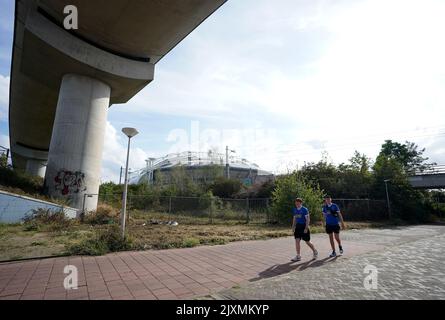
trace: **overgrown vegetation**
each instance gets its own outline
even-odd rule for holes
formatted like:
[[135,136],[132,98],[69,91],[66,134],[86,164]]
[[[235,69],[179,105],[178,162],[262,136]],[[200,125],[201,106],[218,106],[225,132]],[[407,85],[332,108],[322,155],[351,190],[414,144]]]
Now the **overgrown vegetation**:
[[320,202],[323,197],[323,193],[317,185],[308,181],[304,176],[297,172],[294,172],[287,175],[282,176],[277,179],[275,189],[272,193],[272,211],[276,220],[282,223],[290,223],[290,213],[294,205],[296,196],[304,199],[304,205],[308,208],[311,213],[311,221],[315,223],[321,219],[320,211]]
[[71,226],[75,221],[68,218],[63,211],[55,211],[47,209],[37,209],[39,210],[34,210],[23,219],[24,223],[24,229],[27,231],[60,231],[65,229]]
[[29,175],[23,172],[17,170],[13,170],[5,166],[0,166],[0,185],[9,188],[14,188],[22,190],[22,191],[32,195],[37,194],[41,194],[42,190],[43,183],[43,179],[39,177]]
[[442,215],[437,194],[443,195],[443,192],[433,192],[415,189],[409,184],[408,177],[416,170],[424,170],[435,164],[427,162],[429,158],[423,157],[424,149],[419,149],[417,145],[408,141],[403,144],[387,140],[382,146],[380,152],[374,162],[365,155],[356,151],[354,155],[347,164],[341,164],[337,166],[328,161],[326,156],[317,163],[307,163],[300,171],[301,175],[314,183],[318,184],[322,190],[336,198],[350,198],[361,199],[365,198],[378,199],[386,199],[386,193],[384,180],[388,180],[388,191],[391,203],[392,218],[416,222],[430,221],[433,216]]
[[67,253],[71,255],[102,255],[111,252],[123,251],[128,250],[132,248],[132,242],[131,237],[122,238],[119,226],[115,224],[113,224],[104,228],[96,229],[94,231],[93,236],[84,239],[79,243],[69,245],[67,249]]
[[83,217],[83,221],[88,224],[94,225],[98,225],[118,223],[119,219],[119,211],[115,208],[109,205],[105,204],[100,204],[95,211],[91,212],[87,214]]

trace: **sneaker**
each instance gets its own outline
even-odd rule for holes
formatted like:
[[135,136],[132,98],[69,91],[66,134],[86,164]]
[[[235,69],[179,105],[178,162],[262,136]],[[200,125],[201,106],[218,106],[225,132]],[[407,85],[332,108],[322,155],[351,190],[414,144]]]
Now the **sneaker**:
[[334,251],[328,256],[331,257],[336,257],[337,256],[335,251]]
[[339,250],[340,254],[343,254],[343,249],[340,245]]
[[291,259],[291,261],[296,262],[301,260],[301,256],[299,255],[297,255],[297,256]]
[[313,254],[313,258],[315,261],[318,257],[318,251],[316,250],[314,250]]

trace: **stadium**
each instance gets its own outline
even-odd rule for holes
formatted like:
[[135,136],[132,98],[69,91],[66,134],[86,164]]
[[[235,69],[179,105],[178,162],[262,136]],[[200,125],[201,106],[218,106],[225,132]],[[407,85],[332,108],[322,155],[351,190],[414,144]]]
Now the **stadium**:
[[258,165],[245,159],[230,155],[211,151],[205,152],[195,152],[187,151],[185,152],[170,154],[160,158],[151,158],[145,161],[147,164],[145,168],[132,172],[129,179],[129,184],[152,183],[170,184],[169,183],[175,170],[184,170],[189,177],[196,183],[211,183],[218,177],[223,176],[227,178],[236,179],[240,181],[246,186],[263,183],[269,180],[273,179],[273,173],[260,169]]

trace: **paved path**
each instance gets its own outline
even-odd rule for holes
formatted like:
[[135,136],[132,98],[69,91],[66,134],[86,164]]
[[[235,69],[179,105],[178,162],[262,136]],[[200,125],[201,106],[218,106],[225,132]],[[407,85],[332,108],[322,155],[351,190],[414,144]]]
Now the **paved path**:
[[[336,259],[323,258],[330,252],[326,234],[318,234],[311,236],[320,253],[319,261],[310,261],[311,255],[308,248],[303,246],[303,261],[291,264],[289,260],[294,254],[292,238],[283,238],[261,241],[236,242],[227,245],[153,251],[126,252],[97,257],[81,257],[57,258],[0,264],[0,299],[186,299],[212,295],[219,298],[317,298],[342,297],[333,291],[341,281],[346,289],[352,283],[358,288],[358,281],[363,282],[363,257],[383,269],[383,274],[379,281],[383,288],[379,297],[390,297],[392,293],[385,283],[402,281],[403,272],[398,272],[396,278],[385,278],[385,270],[400,269],[424,276],[421,281],[414,277],[404,281],[406,290],[397,292],[401,295],[418,291],[420,285],[423,291],[432,287],[431,296],[443,298],[444,282],[440,275],[445,275],[442,264],[444,253],[445,226],[419,226],[410,228],[353,230],[342,233],[346,254]],[[62,284],[66,275],[63,271],[66,265],[75,265],[79,272],[78,290],[65,290]],[[330,294],[319,294],[326,286],[326,281],[319,282],[319,277],[327,274],[326,269],[333,279],[328,285]],[[300,275],[313,275],[302,283]],[[355,297],[350,291],[340,291],[348,297]],[[294,294],[301,291],[308,293],[304,295]],[[362,295],[373,299],[374,294]],[[304,290],[296,290],[296,286],[301,286]],[[415,250],[409,243],[415,243]]]
[[[422,226],[395,231],[389,230],[377,230],[354,234],[366,242],[379,243],[387,242],[390,246],[378,251],[345,259],[338,259],[332,263],[324,263],[317,268],[308,268],[318,264],[312,263],[300,272],[291,273],[265,281],[255,283],[225,291],[212,296],[217,299],[361,299],[445,299],[445,227]],[[372,265],[377,269],[376,288],[365,289],[364,283],[365,277],[370,273],[364,273],[366,265]]]

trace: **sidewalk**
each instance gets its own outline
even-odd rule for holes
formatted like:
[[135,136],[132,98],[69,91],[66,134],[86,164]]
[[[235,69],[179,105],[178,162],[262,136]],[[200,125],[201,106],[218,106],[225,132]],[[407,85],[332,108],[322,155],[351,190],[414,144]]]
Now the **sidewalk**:
[[[345,300],[389,300],[445,300],[445,267],[444,263],[445,247],[445,227],[420,226],[413,228],[405,229],[401,239],[406,241],[396,241],[382,250],[371,252],[346,259],[339,260],[334,263],[326,264],[318,268],[291,273],[270,279],[249,284],[231,289],[212,295],[212,299],[250,299],[271,300],[275,299],[294,300],[305,300],[309,299],[320,300],[324,299]],[[365,287],[365,283],[369,284],[369,270],[365,271],[366,266],[375,270],[375,287]],[[428,236],[419,236],[418,233],[423,233],[427,230],[431,231]]]
[[[425,226],[396,229],[370,229],[357,231],[353,230],[342,233],[345,254],[337,259],[325,259],[330,252],[329,242],[325,234],[312,235],[313,242],[319,251],[319,261],[310,261],[312,254],[305,244],[302,244],[303,261],[291,264],[290,259],[295,255],[293,239],[289,238],[255,241],[236,242],[225,245],[154,251],[124,252],[97,257],[79,257],[59,258],[0,264],[0,299],[187,299],[214,294],[235,286],[245,286],[250,282],[275,277],[308,269],[314,269],[366,253],[382,250],[386,247],[427,237],[443,231],[440,227]],[[79,272],[78,290],[65,290],[62,284],[66,275],[63,271],[66,265],[75,265]]]

